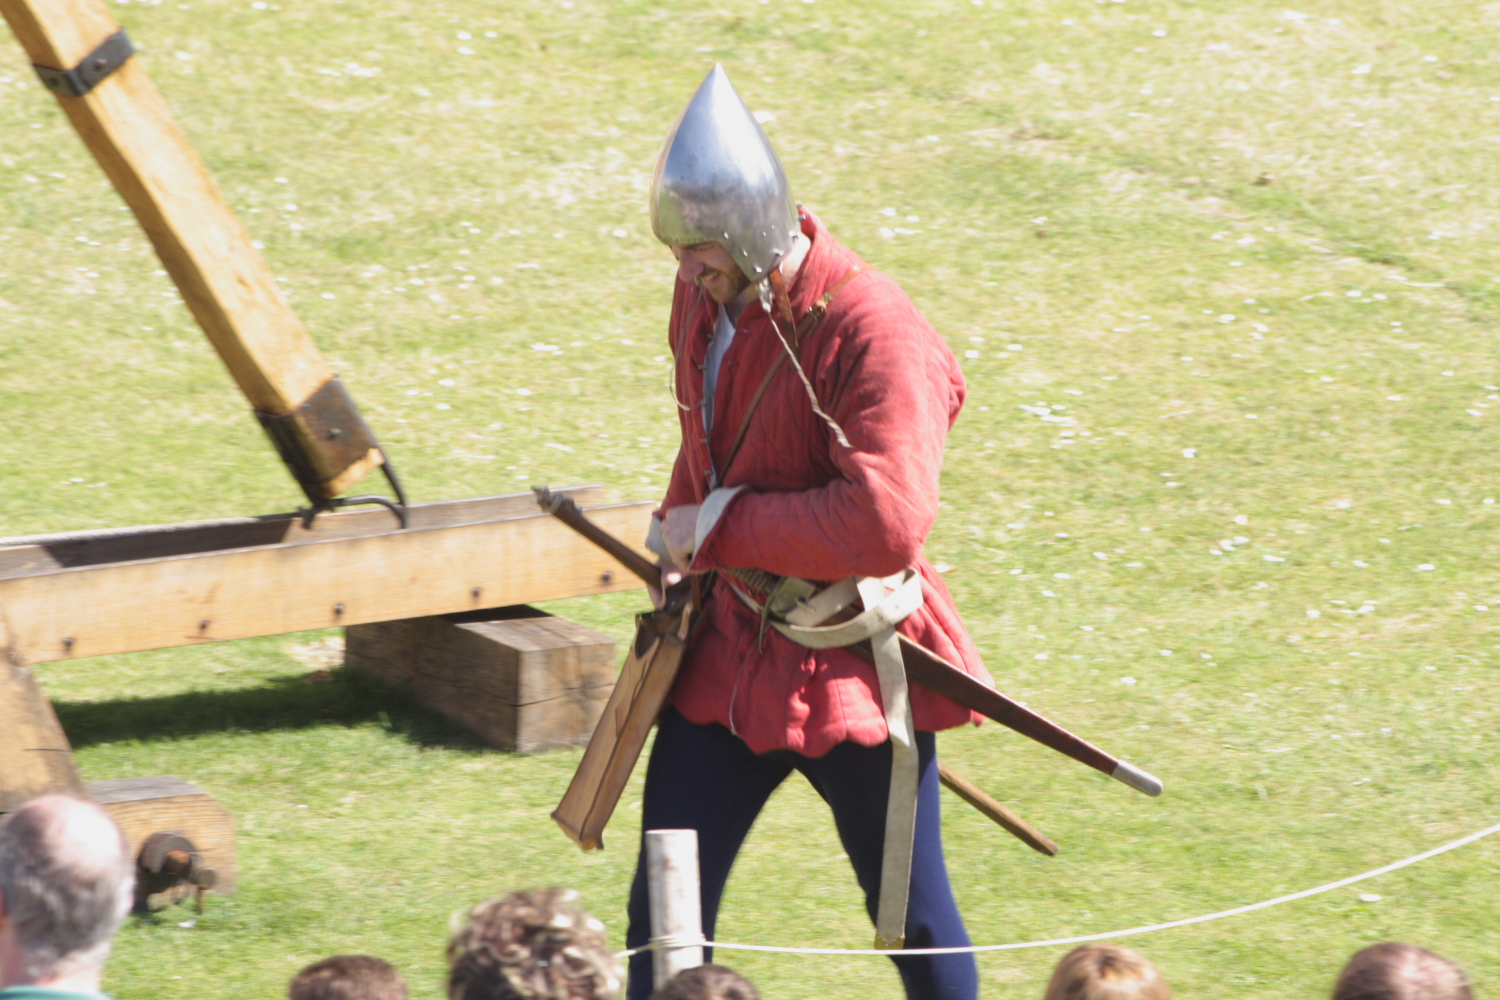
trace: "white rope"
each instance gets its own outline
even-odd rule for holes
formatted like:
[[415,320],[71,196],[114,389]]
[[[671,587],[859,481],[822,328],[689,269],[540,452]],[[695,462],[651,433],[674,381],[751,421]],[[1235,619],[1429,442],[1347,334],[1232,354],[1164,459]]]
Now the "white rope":
[[[1334,890],[1391,872],[1458,848],[1500,831],[1499,823],[1444,845],[1365,873],[1299,892],[1215,913],[1145,926],[1087,935],[1027,942],[977,946],[889,950],[783,947],[706,941],[700,942],[706,947],[731,950],[796,954],[883,955],[888,957],[986,952],[1069,945],[1141,934],[1211,921],[1259,910]],[[653,949],[652,945],[620,952],[618,958]]]
[[663,951],[706,946],[711,944],[700,934],[671,934],[652,937],[647,945],[641,948],[636,949],[626,954],[632,954],[642,951],[659,950]]

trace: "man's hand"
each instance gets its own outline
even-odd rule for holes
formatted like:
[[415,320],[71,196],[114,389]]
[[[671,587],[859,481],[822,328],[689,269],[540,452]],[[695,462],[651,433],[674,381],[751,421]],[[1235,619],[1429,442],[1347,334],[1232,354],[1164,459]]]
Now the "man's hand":
[[[659,560],[658,565],[662,573],[662,584],[664,589],[668,589],[682,580],[685,575],[678,567],[668,560]],[[663,591],[658,590],[648,584],[647,588],[654,607],[659,610],[665,606],[665,599]]]
[[[683,568],[691,563],[694,552],[699,505],[683,505],[668,509],[662,519],[662,539],[668,550],[671,558],[659,559],[658,564],[662,572],[663,589],[667,589],[679,582],[687,575]],[[648,586],[648,591],[655,607],[659,609],[664,606],[664,593]]]
[[673,507],[667,510],[663,519],[662,536],[675,568],[689,566],[693,558],[696,542],[696,529],[700,505],[690,504]]

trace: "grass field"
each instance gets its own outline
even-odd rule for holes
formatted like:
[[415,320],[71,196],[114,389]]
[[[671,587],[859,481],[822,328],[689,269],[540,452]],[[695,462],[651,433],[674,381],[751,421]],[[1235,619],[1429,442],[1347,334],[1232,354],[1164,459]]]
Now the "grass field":
[[[591,2],[136,0],[111,6],[312,331],[392,453],[416,500],[507,492],[535,483],[603,482],[617,499],[659,498],[676,448],[664,333],[673,264],[651,235],[644,197],[657,144],[705,71],[721,60],[781,152],[796,192],[848,244],[900,281],[964,360],[970,401],[950,439],[943,514],[929,543],[1001,688],[1165,778],[1168,794],[1151,801],[994,726],[942,735],[942,754],[1064,845],[1055,860],[1032,854],[955,800],[946,803],[950,862],[972,935],[982,944],[1088,933],[1210,912],[1356,874],[1496,822],[1500,635],[1495,322],[1500,312],[1500,196],[1491,174],[1500,143],[1500,4],[1435,0],[1114,0]],[[300,965],[336,951],[370,951],[397,963],[420,998],[439,997],[447,915],[481,896],[533,884],[575,884],[620,941],[639,789],[628,791],[603,854],[580,855],[548,820],[577,755],[507,756],[339,670],[320,681],[331,633],[43,665],[39,670],[90,780],[167,773],[203,784],[239,818],[242,889],[189,926],[187,910],[134,921],[120,934],[106,987],[118,999],[275,997]],[[122,204],[0,27],[0,535],[289,510],[299,496]],[[1133,939],[1185,997],[1315,997],[1356,947],[1391,937],[1427,945],[1463,963],[1484,995],[1500,990],[1499,842],[1486,841],[1374,881],[1245,917]],[[867,948],[871,933],[824,807],[795,779],[773,798],[733,877],[718,931],[727,941]],[[884,959],[723,955],[773,998],[895,996],[900,986]],[[1038,996],[1061,948],[981,956],[986,996]],[[551,609],[624,639],[643,594],[564,602]]]

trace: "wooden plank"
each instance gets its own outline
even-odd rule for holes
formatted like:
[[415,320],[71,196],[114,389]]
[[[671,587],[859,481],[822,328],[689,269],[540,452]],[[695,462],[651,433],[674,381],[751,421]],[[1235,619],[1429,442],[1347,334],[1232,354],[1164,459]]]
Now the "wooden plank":
[[345,665],[369,673],[407,693],[411,698],[468,728],[491,746],[524,754],[586,745],[614,685],[616,670],[615,640],[583,626],[525,606],[460,615],[433,616],[351,626],[346,631]]
[[[318,514],[308,526],[299,513],[292,513],[0,539],[0,580],[36,575],[64,568],[276,544],[363,536],[389,531],[399,522],[390,510],[373,508]],[[531,514],[536,508],[533,495],[529,492],[456,500],[419,503],[407,507],[409,528],[447,527]],[[601,503],[604,490],[595,484],[554,490],[586,506]]]
[[87,783],[85,792],[109,812],[125,833],[131,856],[137,858],[146,839],[157,832],[175,832],[188,838],[217,876],[213,893],[232,893],[236,887],[235,822],[228,810],[196,785],[168,775],[92,782]]
[[[279,290],[269,270],[150,79],[141,55],[132,56],[83,97],[56,95],[59,104],[147,234],[186,303],[255,410],[276,415],[292,413],[332,379],[334,373]],[[64,70],[75,67],[120,28],[101,0],[0,0],[0,10],[34,64]],[[339,457],[335,463],[340,472],[320,474],[322,494],[335,497],[384,460],[373,446],[357,458]],[[332,455],[331,448],[300,428],[304,447],[314,454]]]
[[53,792],[84,795],[84,788],[70,746],[51,704],[41,692],[24,654],[12,641],[3,604],[0,604],[0,814],[12,811],[31,798]]
[[[33,663],[521,604],[638,588],[642,584],[616,561],[551,517],[541,514],[451,527],[400,530],[359,537],[257,547],[69,569],[0,581],[0,603],[11,615],[16,646]],[[655,504],[639,503],[599,508],[591,512],[598,522],[622,537],[644,539]]]

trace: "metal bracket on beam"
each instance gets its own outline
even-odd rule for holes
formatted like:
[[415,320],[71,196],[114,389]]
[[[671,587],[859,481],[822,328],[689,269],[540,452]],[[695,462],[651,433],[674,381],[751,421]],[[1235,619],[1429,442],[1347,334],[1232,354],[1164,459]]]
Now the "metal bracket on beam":
[[[313,505],[314,511],[360,503],[380,503],[391,508],[405,526],[405,497],[388,459],[340,380],[334,376],[290,413],[278,414],[257,411],[256,416],[286,465]],[[377,497],[338,498],[334,483],[346,470],[365,459],[373,451],[380,451],[383,469],[397,496],[396,503]]]
[[33,67],[45,87],[52,92],[65,96],[82,97],[88,93],[132,56],[136,51],[123,28],[105,41],[73,69],[61,70],[34,64]]

